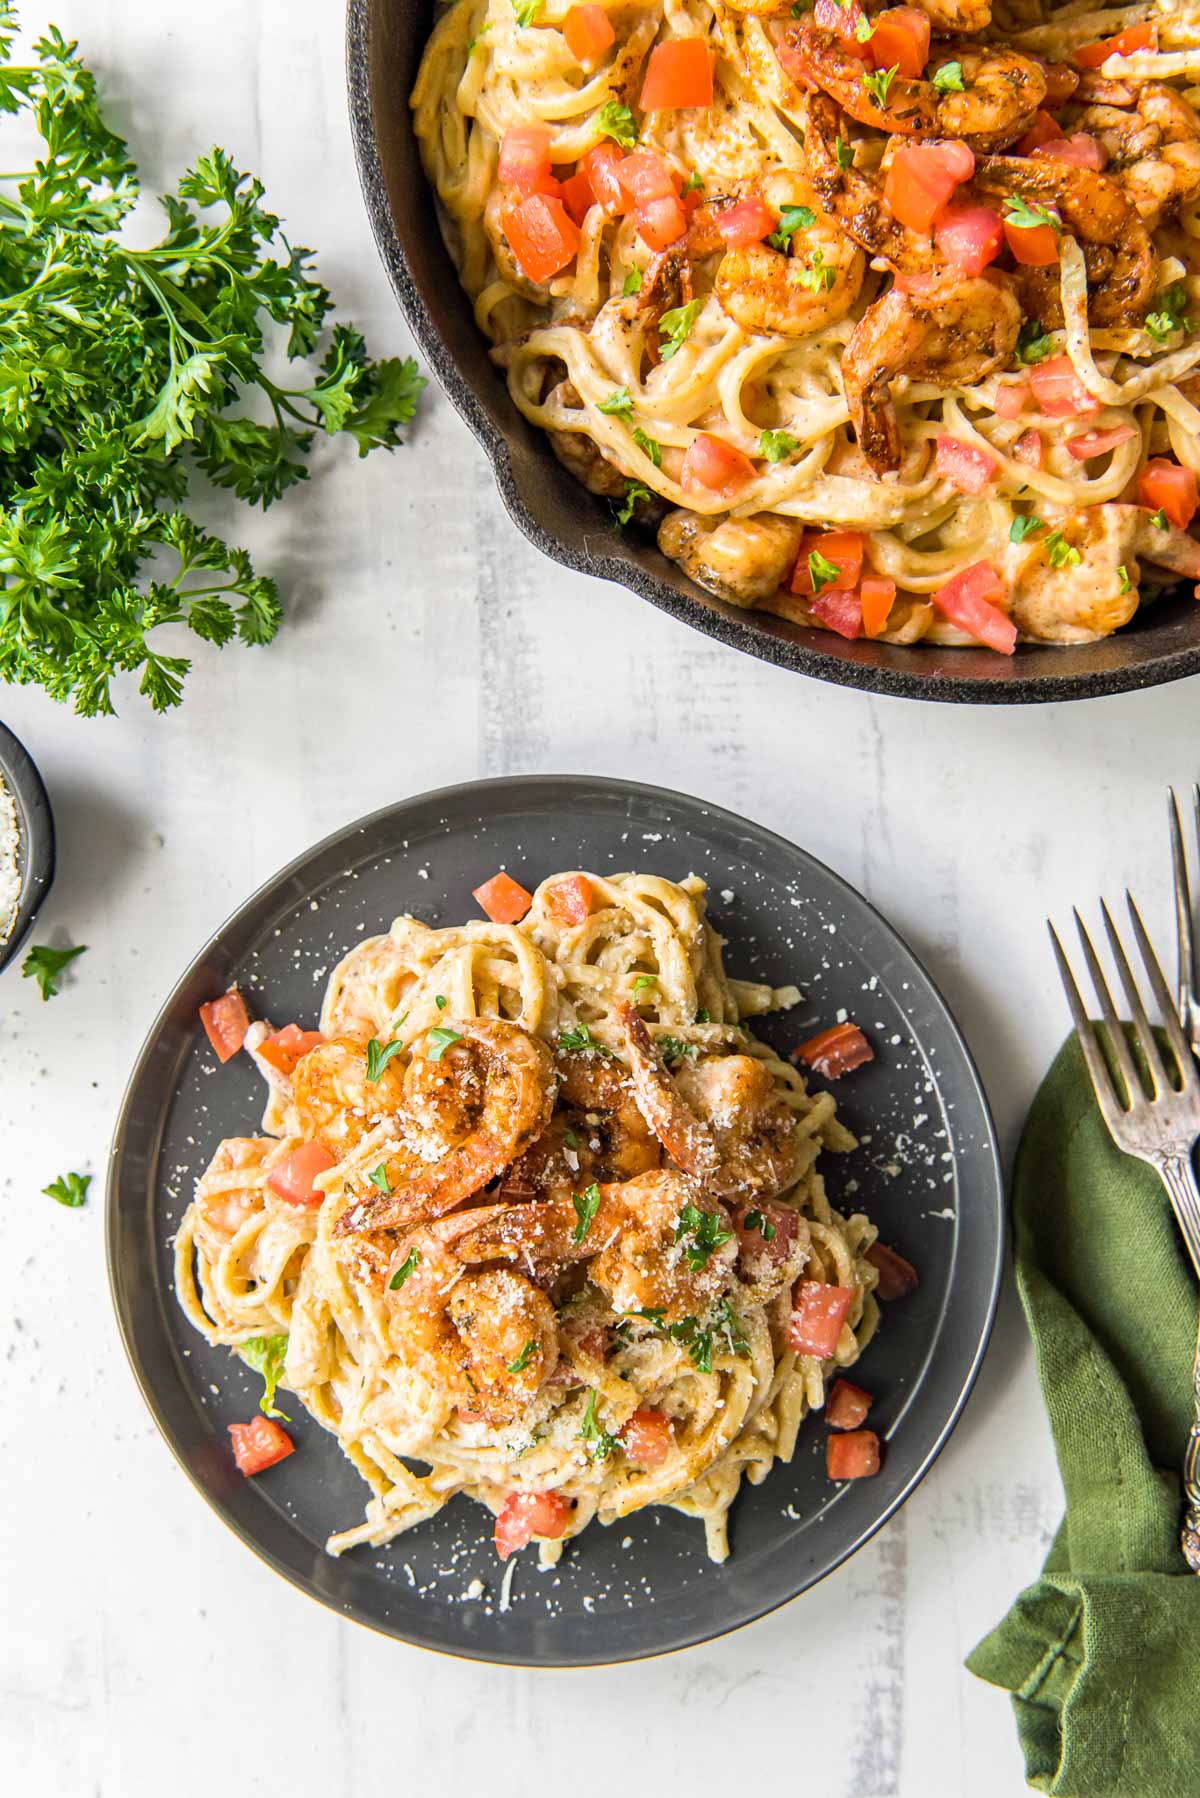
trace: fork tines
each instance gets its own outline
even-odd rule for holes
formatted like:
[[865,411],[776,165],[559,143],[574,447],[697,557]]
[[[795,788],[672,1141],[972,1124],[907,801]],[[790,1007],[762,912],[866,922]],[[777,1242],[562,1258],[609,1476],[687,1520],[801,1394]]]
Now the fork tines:
[[[1194,1045],[1200,1038],[1200,998],[1197,991],[1193,913],[1179,803],[1175,790],[1170,788],[1168,809],[1171,840],[1177,943],[1178,1014],[1190,1031]],[[1193,797],[1197,848],[1200,853],[1200,783],[1193,788]]]

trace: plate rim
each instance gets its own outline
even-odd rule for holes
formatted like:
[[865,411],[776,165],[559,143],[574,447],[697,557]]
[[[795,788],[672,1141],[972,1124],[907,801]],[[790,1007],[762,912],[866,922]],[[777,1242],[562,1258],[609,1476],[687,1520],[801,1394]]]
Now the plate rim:
[[15,959],[34,924],[53,883],[56,864],[56,839],[53,813],[46,785],[29,751],[13,731],[0,720],[0,771],[18,813],[19,831],[18,851],[21,864],[21,885],[10,933],[0,946],[0,973]]
[[[227,916],[192,957],[153,1018],[131,1070],[118,1109],[106,1167],[104,1232],[107,1284],[123,1348],[139,1392],[172,1457],[222,1525],[288,1584],[335,1614],[387,1638],[452,1659],[539,1670],[618,1666],[678,1653],[738,1632],[804,1595],[853,1556],[895,1516],[925,1478],[959,1422],[982,1367],[996,1320],[1007,1250],[1004,1171],[993,1114],[975,1058],[954,1015],[922,959],[867,897],[815,855],[766,826],[698,796],[650,783],[577,773],[489,776],[430,789],[381,806],[325,835],[264,880]],[[983,1125],[982,1158],[989,1180],[978,1200],[995,1233],[982,1316],[971,1332],[972,1347],[951,1406],[923,1456],[895,1494],[846,1546],[811,1572],[743,1617],[712,1629],[702,1628],[669,1645],[634,1650],[617,1658],[584,1652],[520,1657],[483,1643],[449,1647],[348,1605],[285,1562],[230,1509],[187,1460],[134,1338],[129,1290],[119,1254],[120,1221],[134,1198],[121,1199],[121,1171],[138,1091],[149,1070],[162,1033],[201,966],[242,917],[312,861],[396,815],[496,793],[534,795],[540,787],[690,807],[817,869],[911,960],[926,982],[931,999],[960,1056]]]

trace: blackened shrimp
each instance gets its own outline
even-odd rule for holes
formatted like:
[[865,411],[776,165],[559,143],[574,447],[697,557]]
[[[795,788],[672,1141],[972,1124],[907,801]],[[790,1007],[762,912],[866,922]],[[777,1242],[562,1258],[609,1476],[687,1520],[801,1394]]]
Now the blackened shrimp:
[[594,1050],[560,1054],[555,1062],[560,1081],[556,1113],[544,1131],[507,1172],[497,1198],[509,1202],[574,1192],[592,1183],[628,1180],[659,1165],[662,1150],[638,1108],[627,1070],[617,1060]]
[[904,449],[890,384],[901,374],[946,386],[974,384],[1010,360],[1023,319],[1020,304],[1006,283],[980,277],[962,281],[925,299],[893,289],[868,310],[850,337],[841,366],[843,388],[860,448],[878,475],[899,469]]
[[931,238],[898,222],[885,202],[878,181],[856,169],[846,156],[844,115],[838,105],[823,92],[811,95],[806,107],[805,155],[810,180],[817,200],[836,219],[846,233],[871,256],[884,260],[893,272],[926,276],[938,270],[939,260]]
[[1117,182],[1147,228],[1152,231],[1167,215],[1200,195],[1200,116],[1184,96],[1163,84],[1149,83],[1128,91],[1128,104],[1095,104],[1084,109],[1073,122],[1075,127],[1099,139],[1108,158],[1108,174]]

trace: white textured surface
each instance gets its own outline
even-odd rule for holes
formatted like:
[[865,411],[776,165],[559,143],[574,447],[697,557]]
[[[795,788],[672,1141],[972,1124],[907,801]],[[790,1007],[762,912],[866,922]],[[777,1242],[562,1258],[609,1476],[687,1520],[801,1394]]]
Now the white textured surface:
[[[557,1768],[580,1798],[628,1785],[673,1798],[761,1779],[822,1798],[1008,1798],[1024,1789],[1007,1701],[963,1672],[961,1658],[1036,1570],[1058,1517],[1060,1492],[1028,1348],[1011,1291],[967,1417],[919,1493],[875,1542],[808,1596],[734,1637],[657,1663],[576,1675],[494,1671],[414,1652],[341,1622],[283,1584],[222,1529],[176,1468],[138,1399],[109,1313],[98,1189],[87,1211],[62,1211],[39,1190],[65,1167],[102,1172],[114,1114],[131,1062],[164,992],[210,931],[261,880],[328,830],[398,796],[477,775],[565,769],[647,778],[711,797],[801,842],[867,892],[928,961],[977,1051],[1007,1147],[1064,1026],[1041,918],[1131,879],[1165,929],[1162,789],[1195,776],[1195,684],[1069,708],[962,710],[870,699],[787,675],[708,644],[623,591],[561,572],[526,545],[504,516],[483,458],[446,401],[431,393],[411,447],[391,459],[325,451],[320,478],[262,520],[220,505],[223,529],[251,544],[288,593],[288,627],[268,651],[200,652],[183,709],[159,720],[128,695],[118,722],[81,722],[33,692],[0,692],[0,712],[41,764],[60,824],[60,869],[37,939],[89,943],[62,997],[47,1005],[12,969],[0,984],[0,1300],[7,1370],[0,1420],[0,1760],[24,1798],[156,1798],[165,1778],[178,1798],[198,1798],[231,1779],[302,1798],[340,1798],[390,1788],[522,1798]],[[408,342],[374,254],[358,198],[346,125],[338,0],[65,1],[25,12],[81,37],[152,187],[173,182],[188,156],[216,139],[253,170],[379,354]]]

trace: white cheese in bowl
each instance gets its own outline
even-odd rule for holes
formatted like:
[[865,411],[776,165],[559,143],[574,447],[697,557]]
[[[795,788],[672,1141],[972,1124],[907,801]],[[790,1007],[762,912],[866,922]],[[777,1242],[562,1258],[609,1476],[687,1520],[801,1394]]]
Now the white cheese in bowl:
[[18,855],[20,841],[16,809],[11,795],[0,773],[0,948],[7,941],[16,919],[21,890],[21,876]]

